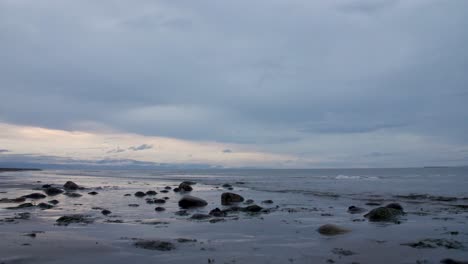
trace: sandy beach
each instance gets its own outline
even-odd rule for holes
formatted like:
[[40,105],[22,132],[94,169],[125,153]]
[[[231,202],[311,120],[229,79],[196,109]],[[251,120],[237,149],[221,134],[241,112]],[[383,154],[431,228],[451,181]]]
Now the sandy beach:
[[[18,171],[0,173],[0,263],[127,263],[135,261],[139,263],[362,263],[441,263],[462,263],[467,260],[468,232],[466,223],[468,219],[467,197],[423,196],[402,196],[398,199],[380,196],[363,194],[359,197],[333,193],[298,194],[282,191],[258,191],[248,181],[248,177],[230,176],[221,179],[205,176],[171,175],[154,177],[149,174],[131,175],[132,171],[120,173],[119,177],[112,177],[113,172],[71,171]],[[363,216],[372,210],[395,202],[402,206],[404,213],[394,218],[375,221]],[[179,201],[188,195],[203,199],[208,204],[199,207],[181,208]],[[223,205],[222,193],[233,193],[242,196],[244,201]],[[183,178],[187,180],[193,190],[176,192]],[[70,180],[80,186],[75,190],[65,188],[64,184]],[[332,230],[319,231],[320,226],[331,224]],[[53,195],[49,188],[56,188],[64,192]],[[34,198],[9,200],[25,196]]]

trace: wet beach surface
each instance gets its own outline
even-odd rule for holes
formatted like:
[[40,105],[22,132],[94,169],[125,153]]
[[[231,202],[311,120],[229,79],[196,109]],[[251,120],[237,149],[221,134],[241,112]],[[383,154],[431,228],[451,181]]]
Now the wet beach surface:
[[[453,180],[444,179],[433,186],[424,186],[424,180],[413,188],[397,188],[398,181],[368,177],[338,174],[320,179],[298,176],[276,178],[266,175],[256,176],[251,173],[199,173],[179,172],[163,173],[120,171],[21,171],[0,173],[0,263],[128,263],[132,261],[142,263],[382,263],[457,263],[448,261],[468,261],[468,197],[465,192],[466,181],[457,182],[459,188],[441,192],[437,191]],[[398,215],[384,221],[371,221],[365,215],[375,208],[384,207],[392,202],[403,206],[403,212],[392,208]],[[179,207],[179,202],[186,194],[206,200],[207,206],[185,209]],[[245,200],[227,205],[222,205],[221,196],[227,192],[241,195]],[[182,181],[194,181],[193,190],[174,192]],[[319,227],[330,224],[345,231],[334,233],[318,232]],[[70,180],[81,188],[67,190],[63,185]],[[46,189],[53,187],[65,192],[48,195]],[[144,192],[144,197],[136,197],[136,192]],[[261,207],[261,211],[254,210],[253,204]],[[215,207],[221,210],[210,213]],[[20,198],[32,194],[29,198]]]

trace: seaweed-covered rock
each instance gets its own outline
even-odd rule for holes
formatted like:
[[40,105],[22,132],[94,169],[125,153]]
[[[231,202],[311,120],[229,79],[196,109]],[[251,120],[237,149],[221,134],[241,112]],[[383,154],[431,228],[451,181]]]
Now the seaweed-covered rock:
[[246,206],[248,207],[241,208],[242,211],[247,212],[255,213],[259,212],[263,210],[263,208],[259,206],[254,204],[255,205]]
[[234,193],[226,192],[221,195],[221,204],[224,205],[231,205],[235,203],[243,202],[244,200],[244,198],[243,197],[239,195]]
[[350,230],[333,224],[326,224],[321,226],[316,230],[320,233],[320,234],[329,236],[338,235],[350,232]]
[[153,196],[157,194],[157,192],[153,190],[149,190],[151,191],[147,191],[146,194],[146,195]]
[[202,207],[207,205],[207,202],[204,200],[200,198],[188,195],[186,195],[179,200],[178,205],[182,208],[186,209],[196,207]]
[[79,223],[88,224],[93,222],[94,221],[87,216],[83,215],[78,215],[78,214],[76,215],[72,215],[62,216],[56,220],[57,224],[66,226],[73,223]]
[[403,211],[392,208],[384,207],[379,207],[370,211],[368,214],[364,215],[364,217],[368,218],[370,222],[371,221],[375,222],[384,221],[390,222],[392,221],[396,221],[398,217],[404,214]]
[[45,195],[41,193],[34,193],[30,194],[22,196],[23,198],[34,199],[41,199],[46,198],[46,195]]
[[180,191],[187,192],[189,192],[193,190],[193,189],[189,183],[187,182],[183,182],[181,183],[180,183],[179,187],[178,187]]
[[220,208],[216,208],[212,210],[209,213],[209,215],[216,217],[225,217],[227,214],[227,212],[219,209]]
[[67,181],[64,185],[63,187],[67,190],[78,190],[80,188],[79,185],[78,185],[72,181]]
[[168,251],[173,250],[176,248],[174,244],[170,242],[165,241],[153,240],[140,240],[134,243],[135,248],[136,247],[151,250]]
[[60,194],[64,192],[62,189],[54,187],[47,187],[49,188],[45,188],[44,191],[48,196],[54,196]]

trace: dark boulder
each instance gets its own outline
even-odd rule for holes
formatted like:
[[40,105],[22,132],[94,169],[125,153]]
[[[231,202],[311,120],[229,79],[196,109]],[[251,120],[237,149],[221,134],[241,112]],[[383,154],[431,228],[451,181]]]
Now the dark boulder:
[[110,210],[105,209],[101,211],[102,214],[106,216],[112,213]]
[[242,208],[242,211],[246,212],[250,212],[255,213],[259,212],[264,209],[263,208],[259,206],[254,204],[255,205],[252,205]]
[[153,196],[157,194],[157,192],[153,190],[149,190],[151,191],[147,191],[146,194],[146,195]]
[[221,195],[221,204],[224,205],[231,205],[237,203],[245,201],[243,197],[239,195],[234,193],[226,192]]
[[31,194],[30,194],[22,196],[22,197],[30,199],[41,199],[46,198],[46,195],[39,193],[33,193]]
[[64,192],[62,189],[54,187],[47,187],[49,188],[45,188],[44,191],[46,194],[50,196],[54,196],[60,194]]
[[137,197],[143,197],[147,195],[143,192],[141,191],[140,191],[136,192],[134,195]]
[[190,184],[187,183],[187,182],[184,182],[180,183],[179,187],[178,187],[180,191],[187,192],[189,192],[193,190],[193,189]]
[[204,200],[200,198],[188,195],[186,195],[179,200],[178,205],[182,208],[186,209],[189,208],[198,207],[202,207],[207,205],[207,202]]
[[80,187],[75,183],[71,181],[67,181],[64,185],[64,188],[68,190],[78,190]]
[[157,207],[156,206],[155,211],[160,212],[165,211],[165,208],[163,207]]
[[228,214],[226,213],[228,212],[220,210],[219,208],[216,208],[212,210],[209,213],[209,215],[216,217],[224,217]]

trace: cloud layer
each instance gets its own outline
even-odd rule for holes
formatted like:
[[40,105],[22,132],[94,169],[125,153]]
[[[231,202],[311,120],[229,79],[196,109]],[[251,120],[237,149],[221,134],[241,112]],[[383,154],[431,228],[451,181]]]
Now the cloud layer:
[[[46,128],[55,131],[79,131],[99,135],[110,133],[128,134],[137,137],[164,137],[193,143],[216,142],[224,146],[213,152],[220,157],[202,161],[218,164],[220,158],[235,156],[239,152],[229,144],[274,156],[287,156],[297,166],[420,166],[436,164],[460,165],[467,164],[468,134],[468,53],[464,45],[468,42],[467,1],[416,0],[412,1],[385,0],[317,1],[294,0],[290,1],[168,1],[32,1],[0,0],[0,122],[11,125]],[[104,152],[108,155],[125,155],[129,158],[138,153],[163,153],[157,144],[139,140],[129,145],[116,144]],[[34,153],[34,149],[22,149],[22,153]]]

